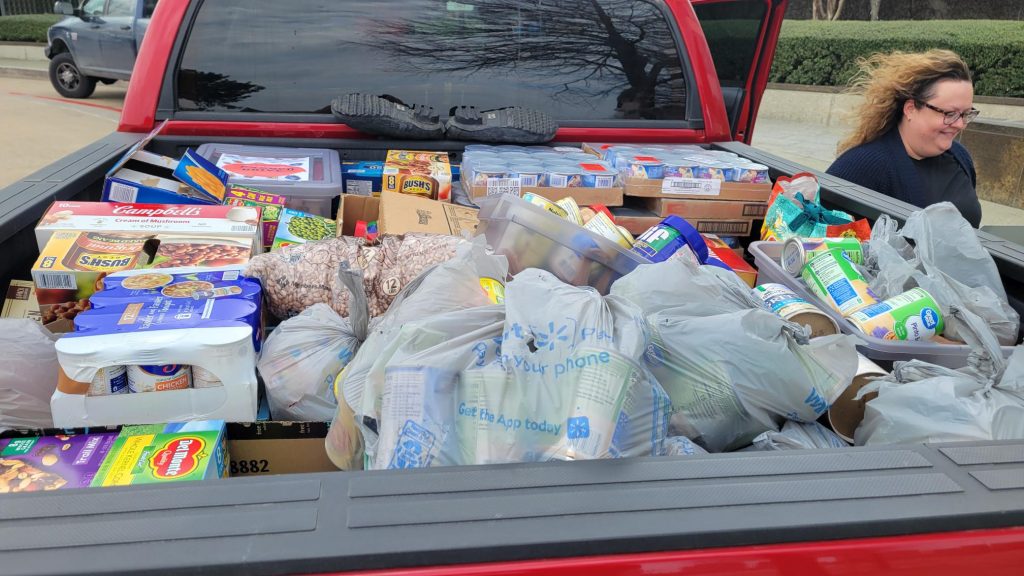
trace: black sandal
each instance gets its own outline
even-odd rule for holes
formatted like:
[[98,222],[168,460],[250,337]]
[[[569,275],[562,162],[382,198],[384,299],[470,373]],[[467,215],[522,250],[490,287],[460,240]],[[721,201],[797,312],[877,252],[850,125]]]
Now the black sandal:
[[493,143],[528,144],[541,144],[551,141],[557,132],[558,126],[551,117],[537,110],[516,106],[480,111],[473,106],[460,106],[451,108],[445,128],[446,138],[454,140],[466,140]]
[[399,99],[389,95],[380,96],[358,93],[350,93],[335,99],[331,102],[331,111],[335,117],[351,127],[366,133],[402,139],[415,139],[420,140],[444,138],[445,128],[431,106],[407,105]]

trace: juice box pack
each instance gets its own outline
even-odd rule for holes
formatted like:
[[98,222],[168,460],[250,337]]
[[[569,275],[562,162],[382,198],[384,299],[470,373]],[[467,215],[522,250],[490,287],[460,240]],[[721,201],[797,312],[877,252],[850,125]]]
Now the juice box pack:
[[65,435],[0,439],[0,493],[34,492],[90,486],[115,442],[116,432],[73,435]]
[[224,420],[212,420],[169,424],[125,426],[117,437],[93,481],[91,486],[120,486],[218,478],[226,476],[227,451]]

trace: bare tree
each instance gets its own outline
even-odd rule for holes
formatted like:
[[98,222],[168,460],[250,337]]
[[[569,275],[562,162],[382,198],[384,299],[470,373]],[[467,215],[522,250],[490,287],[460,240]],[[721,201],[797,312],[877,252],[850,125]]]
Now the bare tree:
[[826,20],[833,21],[839,19],[845,4],[845,0],[813,0],[812,7],[812,18],[815,20]]
[[870,0],[870,21],[878,21],[880,12],[881,0]]

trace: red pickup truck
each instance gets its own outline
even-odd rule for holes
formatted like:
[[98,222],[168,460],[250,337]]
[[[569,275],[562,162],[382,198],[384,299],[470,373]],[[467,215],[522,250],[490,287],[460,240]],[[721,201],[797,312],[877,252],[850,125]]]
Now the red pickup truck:
[[[900,446],[412,470],[258,476],[197,483],[0,495],[0,574],[296,574],[359,573],[381,575],[594,574],[874,574],[950,576],[1015,573],[1024,559],[1024,442]],[[748,146],[786,4],[786,0],[379,0],[374,2],[299,0],[280,2],[161,0],[140,53],[117,132],[0,191],[0,285],[27,275],[37,254],[32,227],[52,200],[98,199],[106,170],[159,121],[170,120],[151,148],[170,157],[208,141],[337,149],[346,160],[381,160],[387,148],[427,147],[460,158],[464,143],[451,141],[401,142],[374,138],[334,121],[330,100],[346,92],[385,93],[443,110],[456,105],[527,106],[544,110],[560,123],[557,142],[692,142],[731,151],[770,167],[772,178],[807,169]],[[886,212],[903,221],[913,207],[819,172],[824,203],[870,219]],[[1024,312],[1024,247],[978,232],[996,260],[1015,309]]]

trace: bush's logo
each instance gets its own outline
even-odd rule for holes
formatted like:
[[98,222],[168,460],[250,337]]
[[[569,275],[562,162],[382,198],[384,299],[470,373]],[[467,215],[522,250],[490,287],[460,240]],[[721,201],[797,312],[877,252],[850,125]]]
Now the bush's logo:
[[188,436],[175,439],[169,442],[152,457],[149,464],[154,476],[158,479],[173,479],[186,476],[197,469],[206,444],[202,438],[197,436]]

